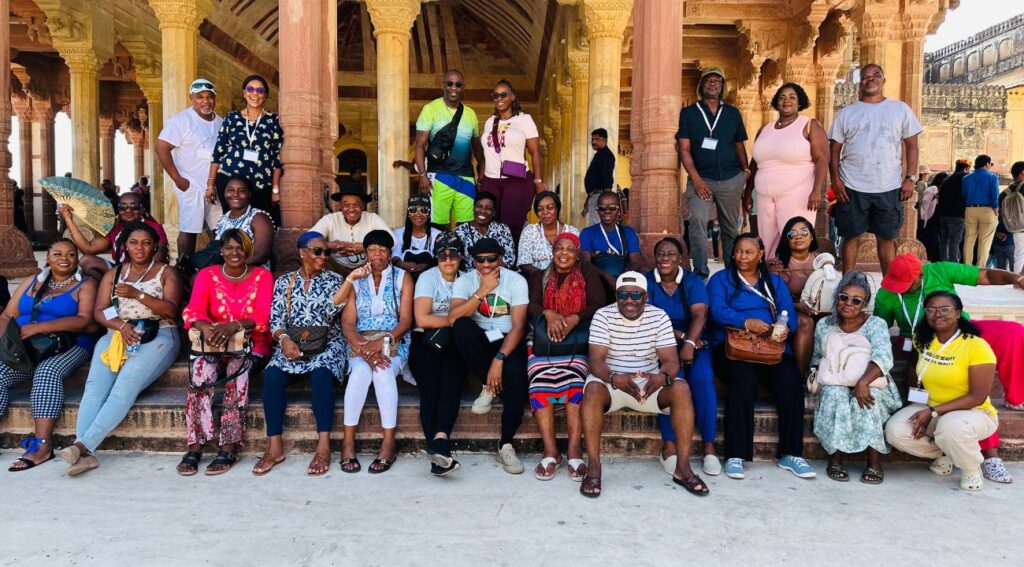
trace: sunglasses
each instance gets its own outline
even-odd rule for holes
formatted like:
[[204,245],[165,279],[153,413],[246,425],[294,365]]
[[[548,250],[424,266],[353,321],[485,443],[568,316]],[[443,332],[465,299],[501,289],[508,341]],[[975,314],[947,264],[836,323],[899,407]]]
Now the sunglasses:
[[410,214],[427,214],[431,211],[429,206],[411,206],[406,210]]
[[306,247],[306,250],[310,252],[314,256],[327,256],[330,254],[330,250],[328,248],[318,247]]
[[865,299],[861,297],[854,297],[849,295],[845,293],[840,293],[838,296],[839,301],[844,303],[848,303],[855,306],[861,306],[865,301]]
[[954,306],[945,306],[941,307],[926,307],[924,310],[927,316],[934,316],[938,314],[945,316],[950,314],[954,310]]
[[459,260],[461,256],[458,252],[452,251],[441,251],[436,255],[436,259],[439,261]]
[[597,207],[598,212],[616,212],[620,209],[619,208],[618,206],[601,206]]
[[629,299],[635,301],[639,301],[643,299],[645,292],[641,291],[618,291],[616,294],[618,300],[625,300]]
[[496,91],[491,93],[491,99],[497,101],[495,100],[503,99],[509,97],[511,93],[507,91],[501,92]]
[[495,254],[496,255],[478,256],[474,256],[474,262],[481,264],[488,264],[497,262],[500,256]]
[[263,87],[246,86],[244,90],[248,93],[253,93],[262,95],[262,94],[266,93],[266,89]]
[[449,87],[463,88],[464,84],[462,81],[447,81],[447,80],[443,82],[445,86],[451,88]]
[[806,229],[795,229],[791,230],[786,233],[787,238],[791,240],[799,236],[805,237],[810,235],[810,230]]
[[138,204],[118,204],[118,210],[123,211],[137,211],[143,209],[142,205]]
[[192,88],[194,93],[196,89],[211,90],[211,92],[214,88],[214,84],[207,82],[196,82],[198,83],[193,83]]

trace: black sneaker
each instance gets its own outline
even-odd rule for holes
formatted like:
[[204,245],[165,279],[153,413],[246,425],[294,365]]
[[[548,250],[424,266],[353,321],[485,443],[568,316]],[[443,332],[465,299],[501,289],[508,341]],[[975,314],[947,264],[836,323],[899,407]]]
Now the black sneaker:
[[451,459],[451,464],[447,467],[442,467],[435,463],[432,463],[430,471],[432,475],[440,477],[448,475],[460,469],[461,467],[458,461]]
[[450,468],[454,460],[449,449],[449,445],[446,440],[435,439],[427,443],[423,451],[432,463],[443,469]]

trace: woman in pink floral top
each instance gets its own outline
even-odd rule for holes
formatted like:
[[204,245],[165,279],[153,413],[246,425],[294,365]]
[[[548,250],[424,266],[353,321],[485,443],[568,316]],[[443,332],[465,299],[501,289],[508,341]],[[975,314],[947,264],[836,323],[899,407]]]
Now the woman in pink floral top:
[[188,449],[177,469],[179,475],[190,476],[197,473],[203,445],[216,438],[212,407],[213,385],[218,379],[238,373],[236,378],[226,381],[219,435],[220,449],[216,458],[206,469],[205,475],[217,475],[228,471],[236,461],[238,446],[243,441],[245,411],[248,404],[249,375],[254,367],[261,367],[271,352],[272,339],[269,333],[269,322],[273,289],[273,274],[265,268],[246,265],[253,252],[253,241],[247,234],[237,229],[228,229],[221,236],[224,264],[205,268],[197,274],[190,301],[183,313],[185,327],[199,329],[207,343],[216,346],[224,344],[239,330],[246,330],[252,341],[252,353],[248,356],[194,356],[189,389],[186,402],[186,426],[188,434]]

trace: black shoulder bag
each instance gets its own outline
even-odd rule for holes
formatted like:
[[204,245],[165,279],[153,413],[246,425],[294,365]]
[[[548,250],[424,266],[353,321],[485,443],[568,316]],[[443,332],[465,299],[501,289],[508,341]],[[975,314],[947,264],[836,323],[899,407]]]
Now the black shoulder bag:
[[451,122],[439,130],[429,142],[427,150],[427,168],[428,172],[435,172],[447,162],[450,152],[454,145],[456,138],[457,128],[463,114],[464,106],[460,102]]
[[[75,346],[78,334],[70,332],[52,332],[36,335],[25,340],[25,348],[31,362],[37,364],[49,358],[66,352]],[[39,308],[51,277],[49,274],[45,279],[34,297],[29,323],[35,323],[38,317]]]
[[297,345],[302,353],[302,358],[308,360],[322,353],[326,350],[329,326],[300,326],[291,324],[291,305],[292,291],[297,279],[298,271],[294,271],[290,279],[286,297],[286,333]]

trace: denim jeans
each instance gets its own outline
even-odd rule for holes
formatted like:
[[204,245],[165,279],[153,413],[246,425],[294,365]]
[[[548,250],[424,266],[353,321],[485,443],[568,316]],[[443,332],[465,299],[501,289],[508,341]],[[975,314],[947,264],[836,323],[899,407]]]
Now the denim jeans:
[[128,358],[118,372],[113,372],[101,359],[101,355],[109,346],[114,331],[110,330],[97,344],[79,408],[76,430],[77,441],[81,443],[90,451],[95,451],[103,441],[124,419],[140,394],[171,366],[179,354],[179,331],[172,327],[165,327],[160,329],[156,336],[151,342],[141,345],[138,352]]
[[939,217],[939,239],[940,261],[960,262],[961,256],[961,246],[964,236],[964,226],[965,222],[963,218],[955,217]]

